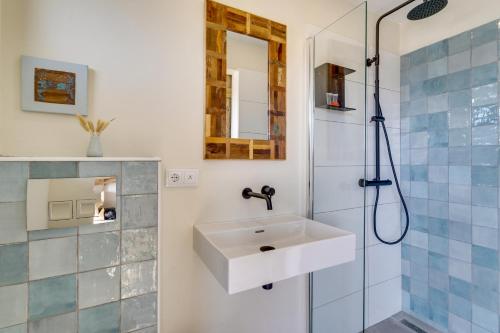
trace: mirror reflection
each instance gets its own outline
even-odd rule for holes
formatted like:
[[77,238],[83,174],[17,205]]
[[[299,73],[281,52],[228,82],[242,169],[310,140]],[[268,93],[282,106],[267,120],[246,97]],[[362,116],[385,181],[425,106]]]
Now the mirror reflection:
[[227,34],[227,81],[226,106],[227,132],[230,138],[269,140],[268,100],[268,42],[260,39],[255,38],[245,35],[228,31]]
[[115,221],[117,217],[116,177],[99,177],[95,178],[40,179],[32,179],[28,180],[27,209],[28,230],[40,230],[58,228],[65,228],[88,224],[100,224]]

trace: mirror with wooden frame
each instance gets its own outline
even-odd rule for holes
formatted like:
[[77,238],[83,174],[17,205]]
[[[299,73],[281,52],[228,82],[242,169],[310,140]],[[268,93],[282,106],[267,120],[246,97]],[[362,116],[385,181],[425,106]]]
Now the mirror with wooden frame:
[[282,24],[212,1],[207,0],[206,7],[206,93],[204,159],[286,160],[286,26]]

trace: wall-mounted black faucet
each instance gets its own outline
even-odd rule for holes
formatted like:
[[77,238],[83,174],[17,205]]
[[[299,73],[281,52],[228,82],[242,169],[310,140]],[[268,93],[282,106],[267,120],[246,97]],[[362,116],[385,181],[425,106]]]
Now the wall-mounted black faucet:
[[263,199],[266,201],[267,206],[267,210],[273,210],[271,197],[275,194],[275,189],[267,185],[266,185],[264,186],[263,186],[260,193],[253,192],[251,188],[245,188],[242,193],[243,198],[248,199],[252,197]]

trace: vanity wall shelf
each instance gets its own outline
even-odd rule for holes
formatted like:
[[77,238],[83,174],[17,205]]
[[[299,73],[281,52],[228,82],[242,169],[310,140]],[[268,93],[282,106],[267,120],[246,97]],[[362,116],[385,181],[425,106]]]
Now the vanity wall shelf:
[[[345,76],[346,76],[355,72],[355,70],[329,63],[325,63],[315,69],[315,107],[325,109],[339,111],[352,111],[357,109],[346,106],[345,95]],[[338,105],[329,105],[327,102],[327,93],[338,94]]]

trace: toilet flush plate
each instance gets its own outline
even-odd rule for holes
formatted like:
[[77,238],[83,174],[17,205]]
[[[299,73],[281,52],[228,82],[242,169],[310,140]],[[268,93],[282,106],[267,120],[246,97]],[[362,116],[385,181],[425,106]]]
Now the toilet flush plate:
[[193,232],[194,249],[210,271],[229,294],[233,294],[300,275],[349,262],[355,260],[355,249],[356,239],[353,233],[301,217],[295,216],[279,216],[275,217],[218,223],[196,224]]

